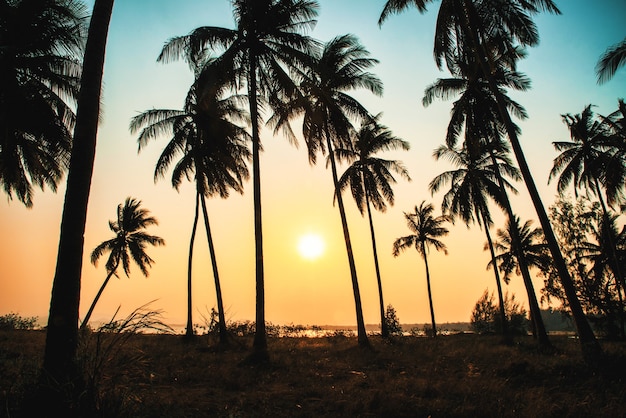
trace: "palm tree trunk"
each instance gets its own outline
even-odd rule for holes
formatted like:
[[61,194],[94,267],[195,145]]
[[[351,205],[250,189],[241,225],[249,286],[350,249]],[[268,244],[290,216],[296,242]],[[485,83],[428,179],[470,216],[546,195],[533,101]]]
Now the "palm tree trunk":
[[624,305],[621,296],[620,289],[624,284],[624,278],[617,255],[617,251],[615,241],[613,237],[612,231],[609,225],[609,212],[601,192],[600,185],[598,179],[594,177],[594,186],[603,211],[603,222],[606,236],[608,241],[609,249],[613,267],[611,269],[613,270],[616,284],[616,288],[620,301],[619,315],[620,327],[620,336],[624,338],[624,328],[625,324],[624,319]]
[[228,344],[225,316],[221,288],[215,252],[209,221],[205,198],[202,195],[201,200],[202,208],[208,243],[211,260],[216,292],[216,296],[218,308],[218,318],[219,340],[221,345]]
[[484,215],[483,216],[483,222],[492,261],[495,278],[497,286],[498,295],[499,303],[499,308],[501,320],[502,327],[501,331],[505,341],[507,343],[511,341],[511,336],[505,308],[504,300],[501,281],[496,260],[496,256],[492,240],[489,231],[489,227]]
[[257,98],[257,59],[253,52],[249,52],[249,100],[250,112],[252,123],[252,134],[253,148],[252,152],[253,178],[253,194],[254,216],[255,242],[256,288],[256,310],[255,333],[253,344],[253,357],[255,361],[268,361],[267,342],[265,320],[264,264],[263,247],[261,199],[260,164],[260,153],[259,116]]
[[359,346],[368,346],[369,342],[367,337],[362,309],[358,280],[347,222],[342,196],[338,186],[339,183],[335,158],[330,137],[330,131],[326,125],[325,131],[329,156],[330,160],[335,194],[338,204],[349,263],[354,298],[355,300],[357,327],[357,336]]
[[383,296],[382,283],[377,252],[377,250],[373,220],[370,205],[369,198],[366,192],[366,203],[368,215],[371,236],[375,269],[377,280],[379,296],[379,300],[381,317],[381,335],[384,339],[389,337],[388,325],[385,317],[385,308]]
[[[43,367],[44,380],[54,384],[55,389],[48,387],[48,391],[65,390],[72,387],[79,391],[78,376],[74,361],[78,342],[78,325],[82,261],[83,257],[85,224],[95,155],[100,104],[100,96],[108,31],[114,0],[95,0],[85,51],[72,150],[70,161],[61,225],[56,268],[53,282],[47,330]],[[56,398],[57,405],[63,402]],[[53,411],[48,410],[52,415],[56,415]],[[52,402],[56,399],[48,399]]]
[[191,338],[194,336],[192,314],[192,270],[193,250],[199,215],[199,207],[200,193],[196,192],[195,212],[190,241],[188,261],[187,293],[187,320],[185,337]]
[[85,329],[89,321],[93,311],[104,289],[113,275],[117,269],[119,265],[119,258],[111,271],[107,275],[104,281],[96,295],[79,329]]
[[548,217],[535,184],[520,144],[515,127],[506,108],[502,95],[498,88],[491,71],[491,67],[486,60],[492,58],[486,52],[477,30],[473,30],[470,21],[470,7],[469,0],[463,0],[463,6],[466,13],[463,22],[467,34],[474,45],[473,49],[486,76],[491,90],[494,95],[511,144],[523,178],[533,203],[551,253],[571,310],[580,340],[582,353],[586,361],[593,363],[596,362],[602,350],[587,320],[577,295],[575,287],[555,236]]
[[432,295],[430,280],[429,266],[428,265],[427,258],[426,247],[423,241],[421,242],[422,248],[422,252],[424,259],[425,266],[426,272],[427,288],[428,292],[429,304],[431,317],[432,329],[432,337],[435,338],[437,334],[437,331],[435,319]]

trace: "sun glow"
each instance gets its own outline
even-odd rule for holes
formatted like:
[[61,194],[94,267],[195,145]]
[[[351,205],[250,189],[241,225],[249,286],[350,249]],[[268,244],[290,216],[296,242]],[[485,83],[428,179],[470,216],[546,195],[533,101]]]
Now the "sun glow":
[[317,259],[323,254],[325,247],[324,241],[320,236],[316,234],[311,233],[301,236],[298,242],[298,251],[302,257],[311,260]]

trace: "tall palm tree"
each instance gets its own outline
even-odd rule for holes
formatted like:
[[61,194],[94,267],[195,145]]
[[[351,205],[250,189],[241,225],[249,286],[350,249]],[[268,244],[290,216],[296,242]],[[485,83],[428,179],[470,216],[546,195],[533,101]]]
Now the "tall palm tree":
[[347,149],[353,148],[352,137],[354,129],[351,119],[369,120],[370,116],[366,109],[348,93],[359,88],[364,88],[379,96],[383,88],[381,80],[367,70],[379,61],[370,57],[368,52],[353,35],[341,35],[328,42],[309,68],[302,70],[296,77],[299,87],[286,101],[276,106],[276,110],[269,122],[275,128],[275,132],[282,129],[293,142],[296,137],[288,122],[297,116],[303,116],[302,133],[308,149],[310,163],[315,164],[318,152],[323,154],[327,152],[332,174],[335,198],[339,209],[351,276],[356,310],[358,341],[360,345],[368,345],[368,341],[362,311],[358,280],[342,195],[339,190],[339,181],[335,151],[340,148]]
[[378,285],[381,320],[381,333],[384,338],[388,337],[389,333],[385,316],[385,309],[375,235],[371,206],[382,212],[386,211],[387,203],[392,206],[394,202],[394,193],[391,185],[396,183],[393,173],[397,174],[409,181],[411,180],[407,170],[399,160],[386,160],[374,155],[381,151],[402,149],[406,151],[410,150],[410,144],[406,141],[394,136],[390,130],[379,122],[380,113],[376,117],[362,124],[356,135],[353,147],[349,148],[339,148],[335,150],[338,159],[344,159],[351,163],[339,180],[339,188],[341,192],[349,188],[361,214],[367,210],[371,236],[376,276]]
[[319,6],[316,0],[231,0],[236,28],[232,29],[216,27],[199,27],[187,35],[171,39],[162,50],[159,60],[164,61],[181,58],[191,60],[201,51],[219,49],[223,50],[220,60],[235,71],[231,80],[235,88],[240,88],[243,83],[247,84],[249,107],[252,124],[252,167],[255,235],[256,288],[256,329],[251,360],[264,361],[268,359],[265,319],[264,266],[261,201],[260,160],[261,141],[259,131],[261,116],[259,106],[260,101],[273,90],[291,90],[295,87],[286,71],[290,67],[303,65],[317,45],[311,38],[300,33],[314,27]]
[[[509,173],[513,179],[518,180],[520,176],[518,171],[504,152],[498,152],[495,159],[497,165],[494,166],[491,153],[486,153],[486,149],[477,155],[466,148],[458,149],[445,145],[436,149],[433,155],[436,160],[445,159],[451,162],[457,169],[444,172],[433,179],[429,185],[431,193],[435,193],[446,184],[450,183],[450,188],[443,197],[442,208],[442,213],[457,216],[469,227],[470,223],[476,222],[479,226],[484,228],[493,262],[495,258],[495,252],[490,232],[490,228],[493,223],[489,209],[489,197],[501,207],[505,206],[502,200],[506,198],[500,187],[498,179],[501,173]],[[500,316],[503,328],[502,332],[505,338],[509,337],[502,286],[498,270],[494,269],[495,278],[498,292]],[[516,194],[516,189],[508,181],[504,180],[505,187]]]
[[[538,30],[531,16],[542,11],[560,14],[560,11],[552,0],[513,0],[505,2],[493,0],[484,1],[462,0],[442,0],[437,21],[434,53],[437,64],[441,69],[443,62],[455,56],[454,50],[462,51],[465,56],[472,56],[478,62],[494,96],[500,116],[528,191],[536,211],[572,313],[585,359],[591,362],[595,361],[602,350],[586,318],[576,292],[575,286],[569,272],[519,141],[518,131],[508,112],[503,91],[498,86],[492,72],[496,67],[490,45],[496,42],[507,48],[514,48],[515,42],[523,47],[537,45],[539,41]],[[388,0],[379,19],[380,26],[390,14],[400,12],[411,6],[416,6],[421,13],[426,12],[427,6],[433,0]]]
[[[54,415],[67,415],[67,408],[72,407],[65,402],[65,392],[68,387],[75,388],[73,402],[78,402],[81,389],[80,378],[75,366],[75,356],[78,343],[78,318],[85,224],[95,154],[100,105],[100,96],[108,31],[114,0],[95,0],[85,51],[71,156],[68,172],[66,192],[61,221],[59,245],[48,319],[43,367],[45,380],[55,384],[47,386],[47,390],[54,392],[56,387],[57,393],[48,393],[49,408],[46,412]],[[59,407],[59,414],[52,412]]]
[[0,91],[0,184],[11,200],[14,194],[27,207],[33,206],[33,186],[37,186],[43,190],[46,184],[54,192],[68,167],[75,118],[74,108],[79,89],[81,68],[80,59],[83,52],[86,9],[81,2],[74,0],[9,1],[1,0],[0,5]]
[[618,69],[626,64],[626,37],[624,40],[608,48],[600,58],[596,65],[597,83],[602,84],[612,79]]
[[149,142],[164,134],[172,134],[171,138],[158,160],[155,169],[155,180],[164,176],[179,154],[180,158],[172,170],[172,186],[178,190],[184,179],[194,178],[196,189],[195,210],[189,249],[187,291],[187,317],[186,336],[190,338],[194,335],[192,315],[192,264],[194,243],[200,207],[201,205],[209,248],[216,291],[218,311],[220,343],[226,343],[227,334],[219,274],[205,198],[217,195],[223,198],[227,198],[231,189],[243,194],[243,182],[249,175],[247,164],[251,155],[247,144],[250,135],[237,123],[248,122],[247,114],[239,106],[243,98],[237,95],[224,97],[228,87],[224,82],[222,69],[215,60],[196,62],[196,81],[190,90],[183,110],[149,110],[133,118],[130,125],[131,132],[136,133],[141,130],[138,140],[140,150]]
[[145,229],[152,225],[158,225],[157,219],[149,215],[149,211],[140,207],[142,202],[128,196],[123,205],[117,205],[117,221],[109,221],[109,227],[116,236],[101,243],[91,252],[91,262],[95,266],[102,255],[109,251],[109,255],[106,264],[107,275],[82,322],[81,328],[85,328],[100,297],[111,277],[117,274],[117,270],[121,263],[125,275],[129,277],[132,260],[139,267],[144,276],[148,277],[148,269],[154,261],[144,251],[147,244],[155,246],[165,245],[165,241],[160,237],[146,233]]
[[416,205],[413,213],[404,213],[407,223],[407,227],[411,230],[411,235],[406,236],[396,239],[393,244],[393,254],[395,258],[404,250],[413,246],[424,260],[432,326],[432,336],[435,337],[437,333],[433,304],[430,280],[430,274],[427,257],[429,247],[432,246],[438,251],[442,251],[447,255],[447,247],[437,238],[447,235],[449,231],[442,225],[453,220],[447,215],[433,216],[434,209],[432,205],[422,201],[419,207]]

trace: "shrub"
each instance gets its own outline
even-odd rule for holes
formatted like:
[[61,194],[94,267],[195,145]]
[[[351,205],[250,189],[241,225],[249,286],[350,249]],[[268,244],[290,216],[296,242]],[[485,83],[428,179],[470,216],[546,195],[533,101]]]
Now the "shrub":
[[0,330],[30,330],[35,329],[37,323],[38,317],[22,317],[15,313],[11,313],[0,316]]
[[400,324],[400,321],[394,308],[390,303],[386,308],[385,315],[385,320],[389,334],[390,335],[403,335],[403,330]]
[[[475,332],[481,334],[485,334],[501,332],[502,328],[501,319],[499,308],[495,301],[493,293],[489,294],[488,290],[485,290],[482,296],[476,303],[471,318],[471,329]],[[526,312],[516,300],[514,294],[510,296],[507,291],[504,298],[505,315],[508,322],[510,331],[514,334],[522,335],[527,332],[528,321],[526,317]]]

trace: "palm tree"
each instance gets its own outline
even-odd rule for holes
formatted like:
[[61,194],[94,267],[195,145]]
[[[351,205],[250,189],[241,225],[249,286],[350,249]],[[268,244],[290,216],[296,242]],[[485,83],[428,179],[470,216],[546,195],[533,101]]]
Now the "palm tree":
[[46,184],[54,192],[68,167],[75,119],[74,108],[79,89],[81,68],[80,58],[83,52],[86,9],[81,2],[74,0],[11,1],[3,0],[0,4],[0,31],[2,35],[0,53],[0,183],[11,200],[14,194],[26,207],[33,207],[33,186],[37,186],[43,190]]
[[[517,128],[508,113],[503,91],[498,86],[493,74],[495,67],[492,46],[495,42],[507,49],[515,49],[514,44],[517,43],[523,47],[536,45],[539,41],[538,31],[531,16],[545,10],[559,15],[561,13],[552,0],[512,0],[507,2],[491,1],[474,2],[470,0],[442,0],[435,33],[435,44],[434,53],[437,64],[441,69],[443,62],[456,56],[455,50],[459,51],[465,56],[471,56],[480,66],[496,101],[499,114],[513,150],[524,181],[536,211],[571,310],[576,326],[585,360],[594,362],[602,350],[586,318],[576,292],[574,285],[528,165],[519,140]],[[390,14],[400,12],[411,6],[415,6],[423,14],[431,0],[388,0],[379,19],[379,26]]]
[[531,229],[532,221],[528,220],[521,227],[519,223],[519,217],[515,216],[507,221],[506,228],[497,230],[498,241],[493,244],[498,254],[494,261],[490,262],[489,266],[500,269],[504,274],[504,279],[508,281],[512,272],[515,271],[517,275],[522,274],[526,288],[528,293],[533,333],[539,339],[539,344],[542,349],[550,347],[546,332],[532,282],[528,273],[528,269],[521,265],[519,253],[523,255],[524,264],[530,267],[536,267],[541,271],[545,271],[551,263],[551,259],[547,252],[547,248],[543,238],[543,231],[539,228]]
[[[477,156],[466,148],[458,149],[445,145],[436,149],[433,155],[436,160],[445,159],[451,162],[457,169],[444,172],[433,179],[429,185],[429,189],[433,195],[446,184],[450,183],[450,188],[443,197],[442,208],[442,213],[457,216],[469,227],[470,223],[476,222],[479,226],[484,228],[493,263],[495,252],[489,230],[493,223],[488,206],[490,198],[501,207],[505,206],[502,200],[506,198],[500,187],[499,177],[501,173],[509,173],[513,179],[518,180],[520,176],[518,171],[504,152],[494,152],[497,166],[493,164],[492,153],[486,153],[484,148]],[[508,338],[508,324],[506,316],[503,292],[498,270],[494,269],[495,278],[497,286],[503,335]],[[516,194],[516,190],[508,181],[503,180],[504,186]]]
[[165,241],[157,236],[148,234],[143,230],[152,225],[158,225],[157,219],[149,215],[149,211],[140,207],[141,201],[128,197],[123,204],[117,206],[117,221],[109,221],[109,227],[116,236],[99,244],[91,253],[91,262],[96,266],[99,258],[106,252],[110,253],[106,263],[107,276],[95,297],[80,327],[85,328],[104,289],[113,275],[117,275],[117,270],[121,263],[125,274],[129,278],[131,260],[139,267],[144,276],[148,277],[148,269],[154,261],[144,252],[147,244],[155,246],[165,245]]
[[335,149],[349,149],[353,146],[351,141],[354,129],[350,118],[368,120],[370,116],[366,109],[347,92],[360,88],[364,88],[378,95],[382,95],[382,82],[374,75],[366,71],[379,61],[369,57],[369,53],[353,35],[343,35],[334,38],[325,45],[320,55],[316,56],[313,65],[298,74],[299,88],[286,102],[277,107],[269,123],[275,127],[275,133],[281,128],[293,142],[296,137],[288,122],[297,116],[303,116],[302,133],[308,149],[310,163],[315,164],[318,151],[321,155],[327,152],[332,174],[335,198],[339,209],[350,270],[356,309],[357,329],[359,345],[366,346],[368,343],[362,311],[359,287],[352,248],[342,196],[340,192]]
[[149,110],[133,118],[130,125],[131,132],[136,133],[141,130],[138,140],[140,150],[150,141],[162,135],[171,133],[172,137],[159,158],[155,168],[155,180],[164,176],[176,158],[181,154],[181,158],[175,165],[172,171],[172,186],[178,190],[184,179],[194,178],[196,186],[196,203],[189,249],[187,291],[188,295],[186,336],[190,338],[194,335],[192,315],[192,267],[193,251],[200,205],[202,208],[213,271],[218,309],[220,343],[227,344],[227,334],[220,280],[205,198],[217,195],[223,198],[227,198],[231,189],[243,194],[243,181],[249,177],[247,165],[250,155],[247,143],[250,135],[236,122],[248,122],[247,114],[240,109],[239,105],[243,98],[236,95],[223,97],[227,89],[224,79],[225,74],[215,60],[196,62],[196,81],[188,93],[184,110]]
[[243,82],[247,84],[249,107],[252,124],[252,165],[255,237],[256,283],[256,328],[252,354],[250,360],[266,361],[268,359],[265,323],[264,265],[261,204],[260,157],[261,144],[259,130],[261,119],[258,103],[274,89],[294,89],[293,83],[286,72],[287,68],[302,65],[316,47],[316,42],[299,32],[313,28],[318,11],[318,3],[314,0],[232,0],[236,28],[204,27],[197,28],[188,35],[171,39],[162,50],[159,60],[164,62],[182,57],[191,61],[198,53],[207,49],[224,49],[219,59],[235,71],[232,80],[234,88],[239,88]]
[[626,37],[624,40],[608,48],[600,58],[596,65],[597,83],[602,84],[612,79],[618,69],[626,64]]
[[78,371],[75,366],[75,356],[78,343],[78,317],[85,224],[95,153],[100,104],[100,96],[108,29],[114,0],[95,0],[85,51],[77,111],[64,205],[61,222],[59,245],[48,319],[43,367],[45,379],[53,384],[43,386],[53,393],[47,393],[47,399],[52,404],[46,412],[54,414],[54,409],[58,407],[60,413],[55,415],[67,415],[66,390],[69,386],[76,389],[74,402],[78,402],[81,389]]
[[413,234],[396,239],[393,245],[393,254],[395,258],[404,250],[413,246],[422,257],[425,264],[427,285],[432,326],[432,336],[435,337],[437,333],[433,304],[430,280],[430,274],[427,257],[428,247],[432,245],[436,250],[442,251],[447,255],[447,248],[438,238],[442,236],[447,235],[449,231],[442,225],[447,222],[452,222],[452,218],[445,214],[437,217],[433,217],[434,207],[423,200],[419,207],[416,205],[413,213],[404,213],[408,227]]
[[[555,149],[562,152],[555,158],[549,181],[560,173],[557,189],[561,195],[573,182],[576,197],[580,188],[584,188],[598,197],[603,213],[603,226],[610,227],[609,210],[602,194],[600,179],[605,179],[613,175],[608,173],[607,169],[621,171],[614,165],[609,163],[617,151],[611,146],[612,139],[604,121],[609,119],[595,120],[591,105],[587,105],[581,114],[575,115],[567,114],[562,116],[570,132],[571,142],[563,141],[553,142]],[[616,280],[624,284],[624,279],[617,256],[616,244],[612,241],[611,235],[608,231],[603,235],[607,238],[608,249],[613,259],[614,272]],[[613,192],[612,197],[617,193]]]
[[401,162],[394,160],[385,160],[374,155],[381,151],[402,149],[407,151],[411,148],[408,142],[394,136],[387,127],[379,123],[381,113],[371,120],[363,123],[357,134],[352,148],[339,148],[335,150],[338,158],[351,162],[350,166],[343,174],[339,180],[339,188],[342,192],[349,187],[361,214],[367,209],[379,295],[379,299],[381,318],[381,334],[386,339],[389,335],[385,313],[385,309],[373,221],[371,211],[371,206],[382,212],[386,211],[387,203],[394,205],[394,193],[391,185],[396,183],[392,171],[409,181],[411,180],[408,172]]

